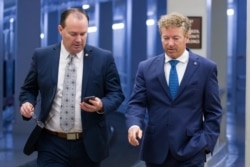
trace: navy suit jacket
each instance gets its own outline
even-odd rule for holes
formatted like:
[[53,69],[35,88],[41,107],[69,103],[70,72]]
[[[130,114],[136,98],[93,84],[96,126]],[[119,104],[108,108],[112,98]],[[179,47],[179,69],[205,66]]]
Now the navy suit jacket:
[[[84,65],[83,70],[82,93],[82,102],[84,97],[93,95],[100,98],[103,103],[103,107],[104,114],[91,113],[82,111],[81,115],[84,135],[83,140],[88,154],[93,161],[99,161],[108,156],[108,126],[106,120],[106,114],[117,109],[124,99],[124,96],[120,84],[120,80],[116,66],[111,52],[109,51],[98,48],[88,45],[86,45],[84,49]],[[39,119],[44,122],[48,117],[57,89],[58,69],[61,43],[42,48],[36,49],[32,58],[31,67],[25,80],[24,84],[21,88],[21,92],[19,98],[21,104],[25,102],[30,102],[35,106],[37,102],[37,97],[40,92],[40,112]]]
[[175,99],[172,100],[165,76],[164,69],[165,58],[164,54],[159,55],[150,59],[144,61],[139,64],[134,87],[131,98],[130,98],[126,115],[128,128],[133,125],[137,125],[143,128],[145,121],[145,115],[147,112],[146,119],[146,125],[144,131],[144,135],[142,143],[141,159],[147,162],[159,164],[163,163],[166,158],[169,150],[177,160],[186,160],[206,147],[212,152],[220,132],[220,122],[222,114],[222,109],[220,104],[219,91],[217,77],[217,69],[216,64],[209,60],[195,54],[189,50],[189,61]]

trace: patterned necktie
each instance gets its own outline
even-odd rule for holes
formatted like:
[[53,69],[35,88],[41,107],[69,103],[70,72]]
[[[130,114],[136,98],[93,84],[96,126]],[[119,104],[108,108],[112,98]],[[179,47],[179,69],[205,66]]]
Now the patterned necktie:
[[60,118],[60,125],[62,129],[66,132],[68,132],[74,127],[75,113],[75,103],[76,85],[76,69],[73,60],[75,55],[69,55],[70,59],[66,67],[65,72],[63,87],[61,107]]
[[171,68],[169,78],[169,85],[170,91],[172,98],[173,99],[174,99],[178,90],[179,86],[178,77],[176,69],[176,64],[180,61],[176,60],[170,60],[169,63],[171,64]]

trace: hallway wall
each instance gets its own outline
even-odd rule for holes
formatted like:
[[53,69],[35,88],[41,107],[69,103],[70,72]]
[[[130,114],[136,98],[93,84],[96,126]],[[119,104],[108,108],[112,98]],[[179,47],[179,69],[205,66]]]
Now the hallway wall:
[[35,48],[40,47],[40,1],[28,0],[23,1],[17,1],[17,19],[16,28],[17,26],[16,33],[16,54],[15,52],[16,57],[15,80],[15,104],[16,112],[15,116],[14,129],[15,133],[29,133],[34,126],[34,122],[32,121],[26,122],[28,121],[23,121],[19,111],[19,102],[18,98],[20,90],[20,87],[23,83],[26,75],[30,66],[31,60],[32,55]]
[[[3,118],[2,119],[2,114],[1,110],[3,107],[3,85],[2,87],[3,83],[3,68],[0,68],[0,123]],[[1,32],[0,34],[0,67],[3,67],[3,50],[2,48],[3,44],[3,40],[2,41],[1,39],[3,39],[3,34]],[[3,12],[0,12],[0,32],[4,31],[3,30]],[[3,4],[3,0],[0,0],[0,11],[4,11],[3,8],[4,10]],[[4,127],[0,126],[0,136],[2,136],[2,132],[3,128]]]
[[[246,109],[245,111],[246,115],[245,122],[246,120],[245,131],[245,157],[250,157],[250,111],[250,105],[249,101],[250,97],[250,77],[247,77],[246,80]],[[247,55],[246,59],[247,61],[246,72],[246,76],[250,76],[250,40],[250,17],[248,17],[247,18],[247,41],[246,46],[248,46],[246,50],[246,55]],[[250,167],[250,158],[245,158],[245,167]],[[250,4],[249,0],[247,2],[247,11],[250,11]],[[247,15],[249,16],[249,14]]]
[[[207,4],[207,0],[184,0],[186,1],[180,0],[168,0],[167,3],[167,12],[179,12],[187,16],[197,16],[202,17],[202,35],[201,33],[202,41],[201,40],[202,47],[199,49],[191,49],[198,54],[203,55],[201,56],[207,57],[207,37],[208,39],[207,33],[208,31],[206,26],[208,21],[207,8],[208,8]],[[194,9],[195,7],[195,11]]]

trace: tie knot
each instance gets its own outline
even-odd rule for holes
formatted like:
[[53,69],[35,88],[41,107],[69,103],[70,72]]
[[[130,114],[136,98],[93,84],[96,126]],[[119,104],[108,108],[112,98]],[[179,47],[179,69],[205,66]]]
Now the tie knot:
[[175,68],[176,64],[180,61],[176,60],[170,60],[169,62],[173,68],[174,66]]
[[75,56],[74,54],[69,54],[69,56],[72,60]]
[[72,62],[75,56],[74,54],[70,54],[69,57],[70,61],[69,59],[69,62]]

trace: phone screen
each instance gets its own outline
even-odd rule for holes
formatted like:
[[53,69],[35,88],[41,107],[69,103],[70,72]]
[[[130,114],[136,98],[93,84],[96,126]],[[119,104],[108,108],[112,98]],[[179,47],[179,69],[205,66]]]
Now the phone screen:
[[87,104],[92,104],[88,101],[91,99],[94,99],[96,97],[94,96],[87,96],[89,97],[84,97],[84,102],[89,103]]

